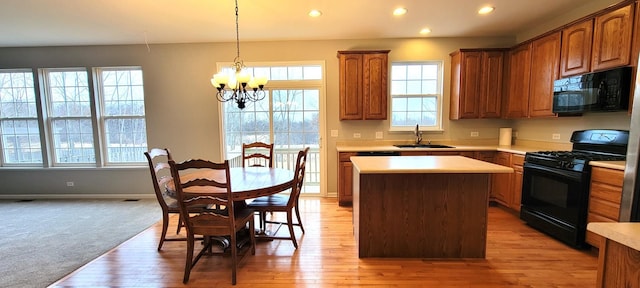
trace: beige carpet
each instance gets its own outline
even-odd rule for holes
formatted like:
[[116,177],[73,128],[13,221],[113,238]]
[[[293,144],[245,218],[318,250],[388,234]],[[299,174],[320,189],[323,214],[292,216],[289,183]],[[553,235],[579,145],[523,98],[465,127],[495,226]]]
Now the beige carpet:
[[85,264],[141,232],[161,219],[161,210],[155,199],[148,198],[137,201],[111,200],[37,200],[32,201],[0,200],[0,228],[0,287],[46,287]]

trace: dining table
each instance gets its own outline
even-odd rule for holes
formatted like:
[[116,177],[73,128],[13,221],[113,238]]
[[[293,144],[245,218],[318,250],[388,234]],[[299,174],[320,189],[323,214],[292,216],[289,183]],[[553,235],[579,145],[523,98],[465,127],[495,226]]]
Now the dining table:
[[[244,206],[245,200],[271,195],[291,189],[294,184],[294,171],[282,168],[264,167],[230,167],[230,176],[232,195],[232,199],[238,206]],[[196,171],[186,174],[180,176],[182,183],[199,178],[212,179],[220,181],[225,181],[225,174],[223,170],[214,170],[204,169],[201,171]],[[227,198],[226,189],[209,186],[193,186],[184,189],[183,191],[188,194],[213,196],[221,198]],[[166,188],[168,195],[175,198],[175,190],[173,181],[169,181]]]

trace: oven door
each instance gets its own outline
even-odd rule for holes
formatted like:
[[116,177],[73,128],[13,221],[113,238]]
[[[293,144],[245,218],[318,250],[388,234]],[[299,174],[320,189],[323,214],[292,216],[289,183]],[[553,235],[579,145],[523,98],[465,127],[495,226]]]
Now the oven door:
[[570,171],[533,164],[525,162],[523,176],[521,219],[527,221],[530,225],[559,239],[570,245],[578,247],[584,245],[584,236],[586,228],[587,207],[589,190],[589,173],[583,172]]

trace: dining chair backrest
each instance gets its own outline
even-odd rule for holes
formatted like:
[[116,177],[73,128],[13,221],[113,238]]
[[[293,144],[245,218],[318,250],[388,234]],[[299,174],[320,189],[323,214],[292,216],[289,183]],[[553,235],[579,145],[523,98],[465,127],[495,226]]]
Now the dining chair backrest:
[[164,197],[168,197],[165,192],[166,191],[165,186],[172,179],[170,167],[168,162],[172,160],[172,157],[168,148],[153,148],[148,152],[144,153],[147,159],[156,198],[163,209],[167,209],[167,199]]
[[273,167],[274,149],[274,143],[269,144],[261,142],[255,142],[247,144],[243,143],[242,152],[242,167],[253,166]]
[[[176,195],[179,202],[181,214],[185,222],[188,234],[209,235],[232,235],[235,227],[235,218],[227,215],[234,215],[234,207],[232,199],[232,194],[230,178],[229,162],[226,160],[222,163],[215,163],[207,160],[197,159],[195,160],[189,160],[179,163],[174,162],[173,160],[169,161],[174,182]],[[222,198],[210,196],[198,196],[187,193],[190,187],[199,187],[196,189],[226,190],[226,197]],[[226,207],[226,210],[213,209],[197,214],[192,214],[188,212],[190,206],[207,205],[218,207]],[[198,173],[198,177],[184,182],[181,177],[189,173]]]
[[298,152],[298,154],[296,162],[296,166],[294,172],[294,184],[292,188],[291,193],[289,200],[288,206],[293,207],[291,206],[297,205],[298,200],[301,193],[302,187],[304,183],[304,178],[306,170],[307,157],[309,149],[308,147]]

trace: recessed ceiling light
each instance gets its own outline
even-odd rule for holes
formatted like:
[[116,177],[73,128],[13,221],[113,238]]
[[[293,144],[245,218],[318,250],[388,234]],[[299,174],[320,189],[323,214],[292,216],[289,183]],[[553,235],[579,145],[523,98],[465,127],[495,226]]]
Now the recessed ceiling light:
[[478,10],[478,14],[487,14],[493,12],[495,8],[490,6],[487,6],[483,7]]
[[322,12],[318,10],[314,9],[312,10],[307,14],[311,17],[318,17],[322,15]]
[[401,8],[397,8],[393,11],[393,15],[395,16],[399,16],[403,15],[407,13],[407,9],[403,7],[399,7]]
[[431,33],[431,29],[427,28],[424,28],[420,30],[420,34],[425,35]]

